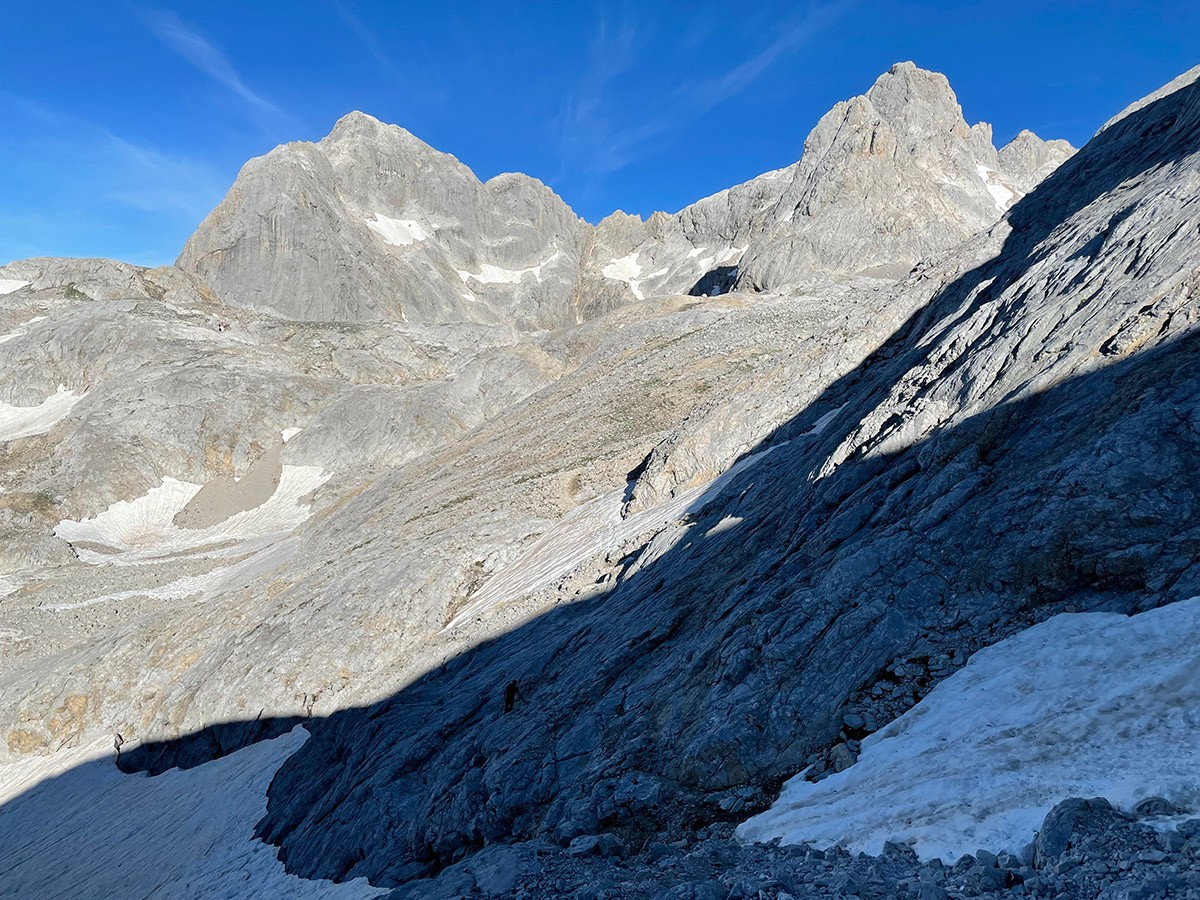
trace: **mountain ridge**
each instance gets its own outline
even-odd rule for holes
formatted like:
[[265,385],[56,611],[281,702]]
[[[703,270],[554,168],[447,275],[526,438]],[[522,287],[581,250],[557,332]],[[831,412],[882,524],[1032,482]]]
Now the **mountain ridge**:
[[[111,741],[125,780],[105,759],[83,764],[0,809],[19,825],[53,803],[56,834],[104,833],[103,816],[62,811],[101,777],[140,797],[229,771],[254,784],[255,849],[313,893],[431,897],[469,894],[664,897],[987,895],[1023,883],[1032,896],[1168,895],[1198,888],[1195,780],[1122,735],[1117,712],[1073,705],[1019,669],[1030,652],[1061,655],[1029,669],[1091,686],[1125,678],[1138,653],[1090,654],[1118,634],[1154,634],[1158,668],[1138,676],[1151,710],[1180,709],[1174,679],[1195,669],[1195,644],[1171,633],[1195,619],[1200,583],[1200,343],[1200,66],[1112,118],[1078,153],[1023,131],[997,151],[987,125],[968,125],[945,78],[901,63],[819,121],[801,160],[666,215],[611,215],[592,227],[536,179],[508,173],[486,181],[401,129],[352,113],[320,144],[291,144],[234,190],[185,251],[193,269],[208,245],[227,253],[211,270],[143,270],[106,261],[29,260],[0,268],[0,600],[10,617],[0,637],[0,763],[19,780]],[[922,730],[1019,688],[1024,720],[979,718],[957,775],[917,762],[897,816],[874,816],[868,782],[915,745],[954,755],[953,734]],[[66,884],[85,862],[21,860],[0,844],[21,885]],[[1043,765],[1020,747],[1054,758],[1054,774],[1006,792],[1008,774]],[[1164,740],[1196,741],[1196,722],[1184,715],[1155,725]],[[811,800],[836,793],[849,825],[822,816]],[[1070,778],[1101,740],[1110,765]],[[942,867],[924,859],[927,845],[970,859]],[[155,822],[189,821],[168,804]],[[838,843],[880,854],[853,860]]]
[[[702,288],[763,287],[821,272],[846,270],[844,260],[859,252],[863,233],[870,241],[872,208],[781,274],[730,278],[716,269],[732,269],[758,233],[769,227],[790,240],[792,215],[803,204],[802,220],[821,219],[816,205],[833,203],[841,190],[860,190],[880,203],[887,188],[872,181],[880,171],[901,184],[925,169],[935,172],[934,183],[952,183],[976,204],[962,225],[943,234],[938,228],[894,246],[886,241],[860,270],[902,275],[919,256],[948,247],[1004,212],[995,192],[1012,199],[1070,153],[1069,144],[1044,142],[1027,132],[1021,152],[999,157],[986,126],[968,127],[946,79],[903,62],[885,73],[864,96],[839,104],[818,123],[799,162],[695,202],[675,214],[656,213],[647,220],[614,212],[594,227],[580,220],[554,191],[530,176],[506,172],[483,183],[454,156],[437,151],[399,126],[388,126],[359,111],[348,114],[317,144],[288,144],[246,165],[230,193],[185,245],[177,264],[205,278],[235,303],[245,302],[295,316],[438,319],[501,322],[514,317],[518,328],[570,325],[647,292],[686,293]],[[352,281],[377,285],[372,293],[387,295],[382,286],[407,277],[435,300],[419,301],[413,291],[392,293],[390,302],[334,301],[326,296],[349,289],[345,277],[332,278],[320,260],[330,255],[359,260]],[[333,194],[317,205],[322,227],[305,227],[305,209],[291,210],[288,234],[264,233],[257,220],[275,214],[268,195],[276,191]],[[841,131],[853,119],[852,128],[870,127],[866,154],[898,159],[875,167],[853,185],[826,184],[862,148]],[[432,258],[414,262],[378,254],[357,223],[372,214],[404,232],[386,242],[409,249],[419,247]],[[953,133],[952,152],[909,158],[896,152],[897,134],[915,147],[943,132]],[[541,296],[534,312],[525,300],[514,305],[510,290],[494,288],[481,294],[472,285],[523,284],[533,272]],[[600,297],[597,308],[571,310],[569,297],[584,293]],[[487,213],[490,194],[503,185],[510,202]],[[296,166],[319,179],[292,185],[287,172]],[[787,202],[793,213],[764,220],[762,213]],[[928,180],[902,196],[898,207],[931,188]],[[324,244],[330,232],[346,234],[344,247]],[[930,229],[944,210],[927,210],[924,228]],[[784,194],[785,182],[800,178],[799,195]],[[971,161],[946,170],[947,162],[965,154]],[[988,186],[983,172],[994,172],[1004,183]],[[779,248],[769,241],[760,254],[779,256]],[[471,298],[482,300],[489,310],[470,309]],[[451,272],[458,272],[467,292],[456,286]],[[957,215],[962,215],[963,198],[955,195]],[[481,243],[493,252],[476,259]],[[261,266],[271,273],[267,285],[258,271]],[[1031,158],[1043,171],[1026,171]]]

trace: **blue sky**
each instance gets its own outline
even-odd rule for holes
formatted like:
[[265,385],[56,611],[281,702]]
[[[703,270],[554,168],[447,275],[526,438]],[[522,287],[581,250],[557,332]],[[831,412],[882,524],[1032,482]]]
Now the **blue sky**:
[[797,159],[809,129],[836,101],[862,92],[895,61],[909,59],[947,74],[969,121],[992,121],[999,144],[1024,127],[1081,145],[1109,115],[1200,61],[1200,20],[1193,2],[852,2],[459,2],[421,3],[345,0],[158,2],[44,2],[3,4],[0,14],[0,262],[31,255],[98,255],[149,265],[170,262],[204,214],[219,202],[245,160],[288,140],[319,140],[341,114],[355,108],[400,125],[465,162],[483,179],[503,171],[524,171],[550,184],[584,217],[594,222],[616,208],[642,214],[680,208],[693,200]]

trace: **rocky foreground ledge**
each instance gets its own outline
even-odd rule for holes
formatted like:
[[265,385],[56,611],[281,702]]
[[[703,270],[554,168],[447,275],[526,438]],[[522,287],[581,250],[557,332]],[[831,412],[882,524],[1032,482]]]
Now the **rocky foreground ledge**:
[[822,850],[800,845],[744,844],[734,840],[732,823],[718,823],[700,831],[693,840],[649,844],[634,851],[613,834],[578,836],[565,848],[543,840],[487,848],[434,878],[412,882],[390,894],[390,900],[448,900],[465,897],[572,898],[579,900],[622,900],[636,897],[657,900],[806,900],[810,898],[953,900],[960,898],[1038,897],[1059,900],[1144,900],[1200,898],[1200,818],[1183,818],[1172,805],[1156,797],[1143,801],[1131,815],[1118,810],[1104,799],[1070,798],[1053,807],[1023,858],[981,850],[948,864],[939,859],[921,862],[908,845],[887,844],[882,855],[852,854],[839,848]]

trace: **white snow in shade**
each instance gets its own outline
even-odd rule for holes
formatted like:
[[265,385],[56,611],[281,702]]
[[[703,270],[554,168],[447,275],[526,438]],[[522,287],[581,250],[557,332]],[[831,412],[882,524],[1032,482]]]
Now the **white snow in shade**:
[[876,854],[887,840],[910,841],[923,858],[955,859],[978,848],[1021,853],[1052,806],[1069,797],[1103,797],[1126,810],[1148,796],[1162,796],[1188,811],[1200,811],[1200,636],[1200,597],[1130,617],[1107,613],[1062,614],[976,653],[965,667],[940,684],[909,712],[864,741],[858,763],[815,784],[798,776],[786,783],[776,804],[738,828],[742,840],[835,845]]
[[376,213],[373,218],[366,220],[366,224],[386,242],[395,246],[407,246],[419,241],[425,241],[430,235],[421,224],[413,220],[391,218]]
[[255,824],[267,813],[266,791],[277,769],[308,737],[299,726],[289,734],[252,745],[227,756],[186,770],[174,769],[155,777],[120,772],[112,761],[111,739],[47,756],[31,757],[0,767],[0,872],[4,872],[0,894],[44,900],[80,897],[267,900],[282,897],[304,900],[359,900],[387,893],[360,879],[339,884],[322,880],[308,880],[286,873],[274,847],[254,838]]
[[625,256],[611,261],[602,268],[601,273],[604,277],[627,283],[635,297],[639,300],[645,299],[641,286],[648,280],[659,277],[667,273],[669,269],[665,267],[643,276],[642,268],[638,260],[639,255],[636,251]]
[[83,397],[67,389],[60,384],[57,391],[37,406],[29,407],[13,406],[0,402],[0,442],[46,433],[67,416],[74,406]]
[[1001,177],[999,173],[982,164],[976,164],[976,171],[984,183],[1000,211],[1006,211],[1012,204],[1017,195],[1000,181]]
[[812,428],[800,436],[814,436],[822,434],[831,422],[845,409],[848,404],[843,405],[822,415],[814,424]]
[[25,280],[9,279],[0,279],[0,295],[14,292],[32,283]]
[[[731,247],[718,251],[707,248],[695,248],[688,253],[689,258],[697,259],[696,265],[701,272],[707,272],[715,268],[738,262],[748,247],[742,247]],[[709,254],[704,256],[700,254]]]
[[626,488],[621,487],[593,499],[572,510],[536,540],[517,559],[494,574],[473,596],[470,601],[445,627],[449,630],[485,613],[490,609],[518,599],[552,583],[594,557],[641,535],[658,530],[687,514],[697,512],[720,493],[733,477],[760,462],[778,447],[773,447],[741,460],[711,482],[684,491],[665,503],[624,518],[621,514]]
[[556,252],[535,266],[517,270],[504,268],[490,264],[481,264],[479,272],[471,272],[463,270],[456,270],[461,279],[465,283],[472,280],[485,284],[519,284],[526,275],[532,274],[540,284],[542,280],[542,269],[554,262],[562,255],[561,250]]
[[135,565],[182,555],[225,556],[252,552],[277,542],[309,518],[312,508],[303,499],[330,478],[319,466],[284,466],[273,494],[259,506],[232,515],[216,525],[200,529],[180,528],[172,520],[201,489],[201,485],[164,477],[160,486],[131,501],[118,501],[97,516],[80,521],[63,520],[53,529],[56,536],[72,544],[80,561],[100,565]]
[[744,521],[743,517],[731,516],[726,516],[716,525],[711,528],[706,532],[705,537],[711,537],[733,529],[739,525]]

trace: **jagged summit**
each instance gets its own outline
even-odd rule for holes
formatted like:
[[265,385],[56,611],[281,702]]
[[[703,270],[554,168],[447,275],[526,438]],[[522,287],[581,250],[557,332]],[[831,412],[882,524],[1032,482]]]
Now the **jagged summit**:
[[948,248],[995,221],[1035,180],[1023,167],[1026,158],[1010,154],[1010,169],[993,147],[989,125],[969,126],[945,76],[902,62],[880,77],[865,94],[836,105],[817,125],[806,141],[804,155],[794,168],[789,188],[781,195],[767,235],[748,249],[738,283],[763,289],[794,281],[804,272],[906,272],[919,258]]
[[587,228],[556,195],[534,180],[515,175],[483,184],[453,156],[437,151],[400,127],[385,125],[365,114],[353,113],[340,119],[328,136],[315,144],[288,144],[246,165],[224,202],[203,223],[184,248],[177,264],[202,276],[228,302],[296,319],[321,320],[505,324],[527,329],[559,327],[577,320],[571,301]]
[[225,201],[202,224],[181,253],[178,265],[205,278],[227,302],[304,320],[509,323],[520,330],[562,327],[653,294],[719,293],[734,288],[761,290],[828,274],[894,277],[908,271],[915,259],[947,247],[988,224],[1064,157],[1070,148],[1044,145],[1031,135],[1005,156],[997,155],[985,126],[967,127],[946,77],[901,62],[879,78],[866,94],[835,106],[815,127],[798,162],[695,203],[673,216],[609,217],[594,228],[581,221],[553,191],[529,176],[508,172],[482,184],[465,165],[400,128],[357,111],[347,115],[317,144],[289,143],[246,165]]

